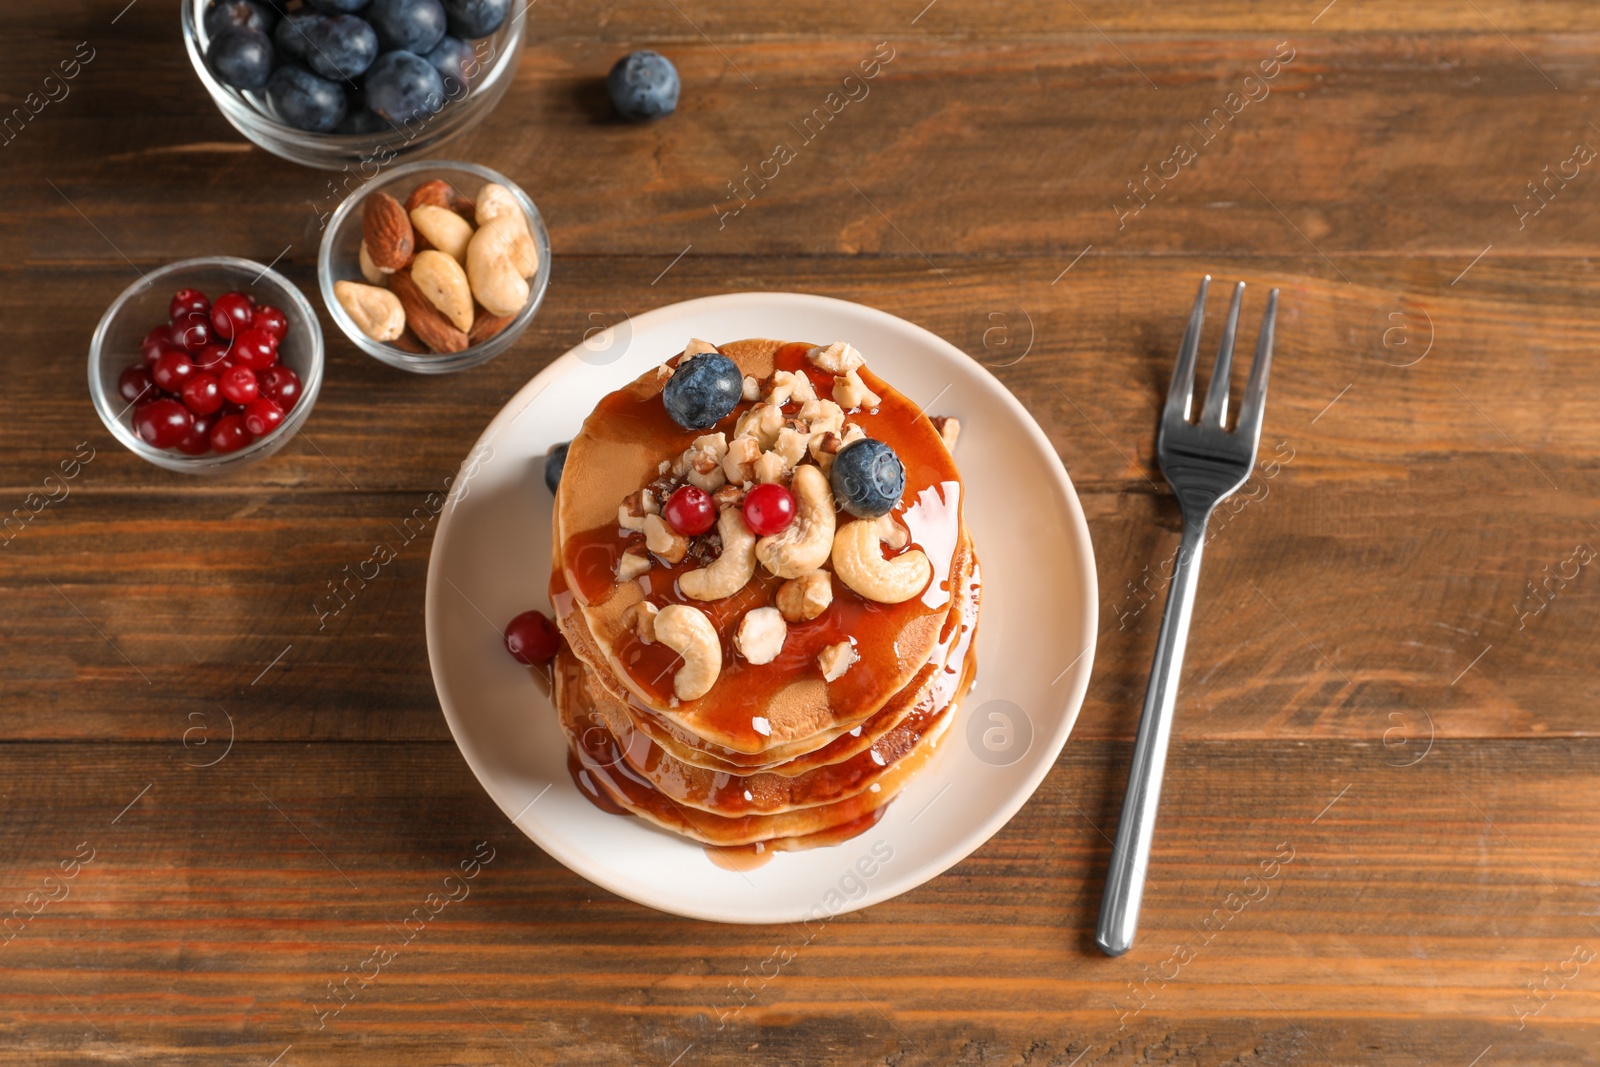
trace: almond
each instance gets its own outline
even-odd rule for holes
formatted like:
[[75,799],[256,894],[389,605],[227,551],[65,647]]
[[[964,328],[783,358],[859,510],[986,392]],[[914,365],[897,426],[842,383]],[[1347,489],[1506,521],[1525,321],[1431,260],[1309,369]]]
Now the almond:
[[405,312],[407,326],[421,342],[434,352],[447,354],[461,351],[469,346],[466,334],[457,328],[431,303],[408,272],[398,272],[389,278],[391,289],[399,299]]
[[425,239],[432,247],[449,255],[459,263],[464,261],[468,244],[474,232],[473,227],[460,216],[450,209],[430,204],[425,204],[411,210],[410,218],[419,239]]
[[471,329],[473,321],[473,296],[464,270],[454,258],[439,250],[427,250],[417,254],[410,271],[411,279],[432,304],[458,329],[464,333]]
[[376,192],[367,199],[363,217],[363,242],[373,263],[381,270],[393,271],[403,269],[411,260],[415,246],[413,228],[407,212],[400,203],[387,193]]
[[480,344],[501,332],[512,320],[515,316],[495,316],[483,309],[480,304],[475,310],[475,318],[469,334],[469,340],[472,345]]
[[390,342],[392,346],[408,353],[422,355],[429,354],[429,350],[408,326],[397,338]]
[[452,207],[454,191],[449,182],[441,179],[434,179],[418,186],[412,193],[404,205],[408,213],[423,205],[431,205],[448,209]]
[[400,301],[393,292],[379,287],[341,280],[334,283],[335,296],[341,306],[366,336],[376,341],[389,342],[400,336],[406,325],[406,317]]

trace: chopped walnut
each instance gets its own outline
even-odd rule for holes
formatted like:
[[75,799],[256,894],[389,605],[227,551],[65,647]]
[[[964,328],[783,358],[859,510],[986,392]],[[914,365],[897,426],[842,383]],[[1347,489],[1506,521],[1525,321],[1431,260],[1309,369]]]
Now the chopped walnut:
[[828,571],[818,570],[783,583],[775,596],[776,606],[786,620],[792,623],[809,621],[818,617],[831,605],[833,597],[831,578]]
[[777,610],[770,607],[761,607],[749,611],[743,618],[735,636],[735,645],[747,661],[755,665],[763,665],[775,659],[781,651],[787,635],[787,628],[784,618]]
[[835,376],[833,390],[833,399],[845,410],[876,408],[881,402],[881,398],[864,383],[856,370],[852,369],[842,376]]
[[802,403],[816,399],[816,394],[809,376],[803,372],[779,371],[774,373],[772,389],[767,402],[779,408],[792,401]]
[[865,431],[859,424],[851,423],[845,426],[842,435],[842,442],[841,447],[848,445],[867,436]]
[[642,546],[634,545],[627,549],[620,558],[617,567],[617,577],[619,582],[625,582],[630,581],[648,572],[653,565],[651,558]]
[[718,351],[716,346],[704,340],[697,338],[692,338],[683,352],[683,359],[687,359],[696,355]]
[[738,436],[730,443],[723,459],[723,470],[729,482],[748,483],[755,480],[754,465],[761,455],[762,449],[760,442],[753,436]]
[[761,399],[761,384],[754,376],[745,375],[742,380],[742,398],[746,401],[756,401]]
[[714,491],[727,481],[722,466],[722,461],[728,450],[726,435],[722,432],[699,436],[681,456],[688,482],[708,492]]
[[781,482],[790,468],[786,463],[783,457],[775,452],[769,451],[763,453],[754,464],[755,481],[765,484]]
[[779,434],[772,450],[785,460],[786,468],[791,469],[806,456],[810,434],[786,427]]
[[[688,556],[702,567],[709,566],[722,554],[722,541],[719,531],[714,527],[711,532],[689,539]],[[742,498],[743,490],[738,490]]]
[[741,507],[747,491],[739,484],[730,483],[723,486],[712,493],[712,500],[719,513],[722,509],[730,507]]
[[931,420],[942,439],[948,451],[953,452],[960,434],[961,426],[957,418],[949,416],[933,416]]
[[846,640],[824,648],[817,659],[827,682],[832,682],[843,676],[852,664],[859,660],[859,656],[850,640]]
[[844,421],[844,412],[838,404],[831,400],[816,399],[804,403],[799,412],[799,418],[805,421],[810,432],[815,433],[825,431],[839,433],[842,429]]
[[688,543],[686,538],[672,530],[659,515],[650,515],[645,518],[643,528],[646,546],[649,551],[668,564],[675,564],[681,561],[687,552]]
[[644,529],[644,519],[648,516],[660,512],[655,496],[645,490],[638,490],[626,497],[619,507],[618,522],[625,529],[637,531]]
[[784,423],[784,417],[780,407],[769,403],[763,403],[748,409],[735,423],[735,436],[754,436],[764,448],[771,447]]
[[829,474],[835,457],[842,445],[840,434],[830,431],[811,434],[808,444],[808,451],[824,474]]
[[659,611],[658,607],[648,601],[642,601],[627,608],[622,617],[623,625],[629,627],[644,644],[653,644],[655,640],[655,618]]
[[852,346],[844,342],[835,342],[826,346],[817,346],[808,351],[808,357],[812,363],[837,375],[845,374],[864,365],[864,357]]

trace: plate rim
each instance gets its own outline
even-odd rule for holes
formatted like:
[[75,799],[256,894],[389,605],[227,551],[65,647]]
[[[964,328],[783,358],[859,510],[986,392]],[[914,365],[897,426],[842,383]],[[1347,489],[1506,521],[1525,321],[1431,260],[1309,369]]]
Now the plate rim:
[[474,441],[451,484],[430,545],[423,611],[426,648],[435,694],[457,750],[483,790],[520,834],[577,876],[627,901],[667,914],[732,925],[769,925],[805,921],[808,916],[783,908],[750,910],[732,917],[671,900],[654,899],[584,863],[582,854],[536,836],[519,820],[530,804],[514,815],[463,744],[463,726],[446,692],[437,665],[442,655],[435,623],[443,554],[460,489],[470,480],[458,476],[473,458],[557,379],[586,363],[579,354],[602,338],[614,341],[617,328],[626,325],[631,333],[651,320],[760,299],[832,305],[885,318],[917,335],[922,342],[960,357],[988,381],[1002,403],[1046,458],[1070,517],[1069,532],[1077,541],[1078,577],[1086,593],[1078,610],[1086,645],[1067,669],[1074,672],[1062,703],[1065,712],[1052,736],[1034,741],[1050,753],[973,832],[938,850],[931,859],[875,884],[863,896],[827,913],[832,918],[889,901],[938,877],[988,843],[1029,802],[1057,762],[1081,711],[1093,669],[1099,629],[1098,573],[1088,524],[1076,488],[1056,449],[1027,408],[988,368],[946,339],[919,324],[872,305],[819,294],[785,290],[753,290],[709,295],[666,304],[629,317],[557,356],[507,400]]

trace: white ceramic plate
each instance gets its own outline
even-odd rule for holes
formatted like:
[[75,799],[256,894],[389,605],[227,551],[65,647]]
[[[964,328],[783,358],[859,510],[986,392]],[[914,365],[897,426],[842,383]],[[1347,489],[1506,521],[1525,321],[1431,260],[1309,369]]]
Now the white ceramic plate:
[[[983,844],[1026,802],[1059,755],[1080,707],[1089,677],[1097,628],[1097,593],[1091,543],[1078,498],[1052,446],[1025,409],[982,366],[936,335],[885,312],[835,299],[795,293],[740,293],[694,300],[651,311],[592,336],[529,382],[491,422],[459,473],[440,517],[430,558],[425,609],[429,659],[444,715],[464,757],[492,798],[526,835],[572,871],[617,894],[661,911],[734,924],[818,921],[891,898],[937,876]],[[515,614],[534,608],[548,612],[552,498],[541,475],[549,447],[572,438],[600,398],[681,350],[692,335],[721,343],[754,336],[821,342],[847,340],[863,352],[872,370],[931,412],[959,417],[963,429],[956,452],[967,496],[963,509],[981,562],[983,583],[976,682],[937,755],[868,832],[838,846],[775,855],[764,867],[737,872],[715,867],[701,847],[631,818],[603,813],[584,798],[568,776],[564,739],[548,697],[501,645],[501,629]]]

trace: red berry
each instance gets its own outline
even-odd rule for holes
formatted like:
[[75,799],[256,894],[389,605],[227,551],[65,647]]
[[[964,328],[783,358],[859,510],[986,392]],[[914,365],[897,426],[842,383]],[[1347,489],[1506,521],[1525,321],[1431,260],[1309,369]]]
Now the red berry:
[[211,309],[210,316],[213,328],[217,336],[226,339],[232,339],[239,332],[251,325],[254,313],[253,303],[247,295],[239,292],[227,292],[218,297]]
[[504,643],[508,652],[521,663],[531,666],[548,662],[554,658],[560,647],[561,639],[559,632],[550,619],[540,612],[533,610],[518,615],[507,624],[504,633]]
[[224,401],[217,378],[212,374],[201,372],[194,372],[183,384],[181,390],[181,399],[185,406],[196,415],[209,415],[220,409]]
[[195,313],[174,321],[170,329],[174,342],[190,353],[198,353],[212,343],[212,332],[209,322],[205,316]]
[[253,370],[242,366],[234,366],[219,375],[219,387],[225,399],[234,404],[247,405],[257,399],[259,391],[257,378]]
[[208,314],[211,306],[206,294],[196,289],[186,288],[177,291],[172,298],[168,308],[170,321],[177,323],[191,313],[197,313],[203,316]]
[[246,407],[243,416],[244,425],[253,436],[260,437],[269,433],[282,423],[284,416],[283,409],[270,399],[258,398]]
[[177,393],[182,389],[184,383],[195,371],[194,365],[185,353],[176,349],[169,349],[161,355],[152,369],[152,376],[157,386],[168,392]]
[[253,316],[252,325],[265,329],[280,342],[286,337],[288,330],[288,322],[287,317],[283,311],[271,305],[263,305],[256,308]]
[[263,369],[273,364],[277,357],[277,340],[265,330],[255,326],[243,330],[236,336],[229,356],[236,364],[258,370]]
[[118,381],[118,391],[123,400],[130,403],[140,400],[157,389],[148,367],[141,363],[129,366],[120,375]]
[[147,402],[136,407],[134,417],[135,430],[142,439],[158,448],[170,448],[178,444],[192,429],[193,415],[182,404],[175,400],[163,398]]
[[141,352],[146,366],[152,366],[163,351],[172,346],[173,340],[170,329],[166,324],[152,328],[141,341]]
[[743,505],[743,513],[746,524],[752,532],[761,537],[777,534],[789,525],[795,514],[795,501],[791,491],[773,482],[755,486],[746,496]]
[[235,414],[224,414],[213,425],[210,437],[211,447],[217,452],[223,454],[235,452],[251,443],[253,439],[240,416]]
[[229,353],[229,349],[225,346],[213,343],[208,345],[192,357],[197,370],[205,371],[214,374],[219,374]]
[[706,532],[716,523],[717,511],[709,494],[696,486],[684,485],[671,494],[662,511],[667,523],[678,533],[687,536],[695,536]]
[[298,375],[290,368],[281,364],[276,364],[260,371],[257,375],[259,394],[275,402],[286,413],[293,409],[299,398],[302,390],[302,384]]
[[195,417],[190,432],[174,446],[178,451],[190,455],[203,455],[211,450],[210,437],[214,422],[213,415],[200,415]]

